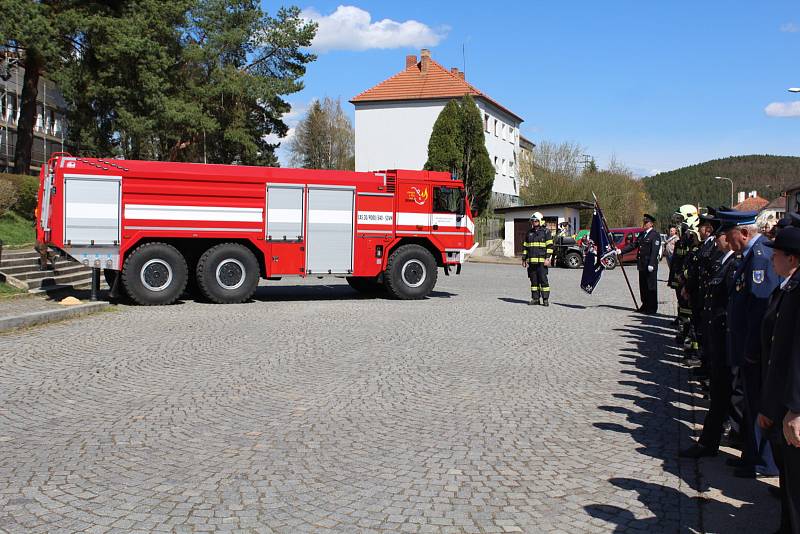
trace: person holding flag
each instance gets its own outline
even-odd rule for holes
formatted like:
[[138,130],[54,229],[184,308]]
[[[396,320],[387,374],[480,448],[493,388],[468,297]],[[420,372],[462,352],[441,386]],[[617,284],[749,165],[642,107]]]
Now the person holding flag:
[[639,281],[640,297],[642,303],[638,311],[645,314],[656,314],[658,309],[657,284],[657,274],[661,241],[661,237],[654,229],[655,218],[646,212],[643,216],[643,230],[639,234],[636,240],[626,246],[621,250],[617,249],[617,255],[621,255],[637,249],[637,267],[639,274]]

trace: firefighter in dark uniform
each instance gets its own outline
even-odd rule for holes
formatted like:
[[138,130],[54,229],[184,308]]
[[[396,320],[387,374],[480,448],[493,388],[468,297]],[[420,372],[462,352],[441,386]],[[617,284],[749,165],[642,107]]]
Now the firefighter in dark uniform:
[[691,321],[693,326],[695,347],[700,351],[702,364],[701,366],[702,374],[707,374],[709,367],[708,355],[703,350],[702,342],[707,326],[707,319],[703,317],[704,313],[704,305],[707,294],[707,286],[715,269],[715,265],[722,255],[717,246],[714,234],[715,230],[719,225],[714,218],[716,210],[709,207],[707,213],[700,216],[699,231],[701,242],[695,253],[690,256],[685,269],[686,281],[684,297],[688,300],[692,312]]
[[[738,267],[739,258],[730,248],[724,234],[718,234],[714,244],[721,255],[715,263],[706,288],[702,318],[705,322],[704,342],[703,346],[708,358],[710,381],[710,405],[703,424],[703,428],[698,443],[680,452],[680,457],[697,458],[717,455],[722,437],[724,425],[731,414],[731,400],[733,393],[734,374],[727,360],[726,352],[727,346],[727,308],[729,295],[734,286],[734,275]],[[714,231],[719,233],[719,220],[714,220]]]
[[553,238],[550,230],[545,227],[543,215],[539,212],[535,212],[530,218],[531,228],[527,231],[523,245],[523,252],[522,263],[527,269],[531,285],[531,299],[528,305],[540,305],[549,306],[550,288],[548,278],[548,271],[553,253]]
[[777,275],[784,277],[784,281],[772,294],[762,324],[761,336],[764,361],[766,365],[765,379],[757,423],[768,434],[779,471],[782,509],[780,532],[800,533],[800,268],[800,228],[788,225],[779,231],[774,241],[763,243],[773,250],[772,264]]
[[675,342],[682,343],[687,340],[693,341],[691,319],[692,312],[690,302],[684,296],[684,287],[686,283],[686,270],[689,259],[695,252],[699,245],[698,224],[699,220],[696,207],[688,204],[681,207],[675,214],[676,221],[680,224],[681,237],[676,244],[672,263],[670,265],[669,286],[675,289],[678,305],[678,331]]
[[638,311],[647,314],[656,314],[658,309],[657,286],[657,274],[661,241],[660,234],[653,229],[655,219],[652,215],[643,214],[643,229],[635,241],[625,246],[621,251],[617,248],[617,254],[623,255],[637,248],[637,268],[639,275],[640,298],[642,303]]

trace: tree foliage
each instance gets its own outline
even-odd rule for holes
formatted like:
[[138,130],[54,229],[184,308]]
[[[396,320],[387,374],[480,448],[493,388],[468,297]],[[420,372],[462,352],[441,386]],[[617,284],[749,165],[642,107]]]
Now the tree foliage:
[[481,116],[479,109],[470,95],[465,95],[460,101],[450,100],[436,119],[428,145],[428,159],[424,167],[427,170],[451,172],[464,180],[466,192],[471,206],[480,212],[485,211],[489,204],[495,172],[486,149]]
[[[23,50],[27,66],[35,56],[42,58],[40,71],[56,81],[68,103],[69,141],[79,154],[100,156],[119,155],[129,158],[257,164],[276,164],[274,148],[267,140],[268,134],[285,135],[288,130],[281,117],[290,109],[282,97],[302,89],[301,77],[314,56],[301,50],[312,42],[317,26],[301,18],[297,7],[281,8],[272,16],[263,11],[258,0],[132,0],[128,2],[80,0],[43,0],[39,2],[0,0],[0,43]],[[20,128],[27,128],[21,117]]]
[[769,200],[776,198],[788,187],[800,181],[800,157],[760,155],[730,157],[714,160],[657,174],[642,180],[649,195],[655,204],[656,217],[661,221],[666,221],[679,206],[688,203],[704,206],[708,205],[715,206],[731,204],[731,183],[725,180],[715,180],[716,175],[729,178],[733,181],[734,192],[756,190],[759,195]]
[[557,144],[545,141],[535,148],[531,172],[520,192],[524,204],[541,204],[577,201],[586,201],[591,202],[593,193],[597,196],[610,227],[638,226],[641,222],[641,217],[644,212],[649,212],[651,204],[642,182],[634,177],[632,172],[615,160],[611,161],[608,168],[600,170],[590,162],[586,168],[582,167],[581,161],[584,148],[577,143],[567,143]]
[[39,78],[50,68],[57,67],[72,50],[73,44],[66,27],[67,17],[61,14],[70,10],[69,2],[46,1],[0,0],[0,52],[9,52],[19,56],[20,60],[18,65],[25,69],[20,102],[20,113],[17,125],[17,137],[14,172],[20,174],[28,174],[30,169],[31,155],[33,143],[33,131],[36,119],[36,106]]
[[342,109],[340,99],[334,100],[327,97],[321,101],[317,100],[313,101],[308,111],[295,128],[294,136],[289,143],[289,148],[292,165],[305,168],[326,169],[353,170],[355,162],[354,155],[354,130],[351,122]]

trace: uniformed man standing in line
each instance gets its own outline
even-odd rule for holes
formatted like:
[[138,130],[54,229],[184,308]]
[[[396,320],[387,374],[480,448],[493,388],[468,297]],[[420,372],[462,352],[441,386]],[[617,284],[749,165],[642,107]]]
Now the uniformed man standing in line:
[[780,487],[782,510],[780,532],[800,533],[800,447],[800,424],[796,425],[797,432],[787,427],[788,433],[783,433],[783,420],[800,417],[800,267],[800,228],[788,225],[779,231],[775,239],[763,244],[773,249],[772,263],[777,274],[785,279],[772,295],[762,325],[762,344],[767,366],[765,383],[757,424],[769,434],[773,452],[780,474]]
[[641,304],[638,311],[645,314],[656,314],[658,310],[657,283],[657,274],[661,241],[660,234],[653,229],[655,219],[652,215],[643,214],[643,229],[635,241],[625,246],[622,250],[617,249],[617,255],[625,254],[637,248],[637,268],[639,275],[639,284]]
[[766,435],[756,423],[761,400],[763,375],[762,362],[761,325],[771,293],[782,282],[771,265],[772,249],[764,246],[766,238],[757,231],[756,220],[757,212],[729,211],[718,211],[718,216],[721,220],[721,227],[732,250],[742,256],[741,263],[734,276],[735,281],[728,305],[728,357],[730,367],[738,367],[744,398],[744,412],[742,420],[742,436],[744,442],[741,465],[733,475],[744,478],[754,478],[758,476],[774,476],[778,473]]
[[725,421],[729,418],[733,388],[733,372],[728,363],[726,355],[727,319],[727,308],[730,292],[733,285],[733,276],[738,266],[738,259],[729,246],[724,234],[720,234],[715,241],[715,245],[722,256],[715,263],[715,267],[707,286],[703,316],[706,326],[704,336],[704,351],[708,358],[710,375],[710,405],[704,421],[701,436],[696,444],[680,452],[680,457],[697,458],[717,455],[719,448]]
[[522,263],[527,269],[531,285],[531,299],[528,305],[540,305],[549,306],[550,288],[548,277],[548,271],[553,253],[553,240],[551,232],[544,225],[544,216],[539,212],[534,212],[530,219],[531,228],[527,231],[524,241]]

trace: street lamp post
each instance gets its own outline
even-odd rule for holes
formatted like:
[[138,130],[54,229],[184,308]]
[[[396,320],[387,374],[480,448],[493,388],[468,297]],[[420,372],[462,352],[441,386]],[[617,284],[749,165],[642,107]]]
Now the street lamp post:
[[732,208],[734,204],[734,188],[733,181],[729,178],[718,176],[714,178],[717,180],[726,180],[730,182],[731,186],[731,203],[730,207]]

